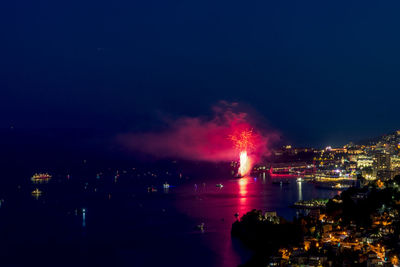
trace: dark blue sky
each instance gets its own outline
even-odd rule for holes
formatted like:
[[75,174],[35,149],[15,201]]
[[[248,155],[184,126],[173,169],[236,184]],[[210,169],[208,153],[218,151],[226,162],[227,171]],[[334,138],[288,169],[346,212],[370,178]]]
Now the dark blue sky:
[[159,114],[198,116],[209,113],[210,107],[220,100],[237,101],[249,105],[294,143],[316,145],[339,144],[385,133],[399,128],[400,66],[400,1],[250,1],[180,0],[112,1],[16,0],[0,2],[0,127],[7,128],[11,125],[20,128],[38,127],[43,128],[62,127],[112,129],[116,131],[140,130],[157,124]]

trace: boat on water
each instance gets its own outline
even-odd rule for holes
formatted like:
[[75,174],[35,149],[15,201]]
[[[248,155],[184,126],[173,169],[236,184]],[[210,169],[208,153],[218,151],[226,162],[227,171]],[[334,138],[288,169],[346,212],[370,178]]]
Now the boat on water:
[[272,170],[274,169],[270,170],[270,173],[273,177],[274,175],[279,176],[289,176],[295,174],[288,170]]
[[31,177],[31,181],[34,183],[42,183],[47,182],[53,177],[50,174],[46,173],[36,173]]
[[295,180],[298,182],[303,182],[305,180],[303,178],[299,177]]
[[333,186],[331,187],[334,189],[347,189],[351,187],[351,185],[346,184],[342,184],[338,183]]
[[170,185],[166,182],[163,184],[163,188],[166,189],[170,188]]
[[235,179],[239,179],[245,177],[244,175],[240,175],[239,173],[234,176]]
[[351,185],[350,184],[332,183],[318,183],[315,185],[319,188],[323,189],[340,190],[347,189],[351,187]]
[[316,209],[325,208],[327,203],[328,203],[329,199],[313,199],[311,200],[303,200],[295,202],[292,206],[292,207],[300,209]]
[[32,192],[31,194],[36,197],[40,197],[38,196],[42,195],[42,191],[37,188],[33,191]]
[[221,184],[216,184],[216,187],[221,188],[225,187]]
[[153,187],[148,187],[147,189],[149,193],[152,193],[157,192],[157,189]]
[[205,223],[203,221],[202,223],[196,226],[196,228],[202,232],[204,232]]

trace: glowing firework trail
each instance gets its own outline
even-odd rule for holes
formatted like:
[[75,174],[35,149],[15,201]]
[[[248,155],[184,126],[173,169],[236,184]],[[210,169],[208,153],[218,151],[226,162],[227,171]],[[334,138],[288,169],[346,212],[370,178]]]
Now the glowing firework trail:
[[240,163],[238,171],[239,175],[242,176],[246,175],[250,173],[251,165],[250,160],[248,156],[246,151],[242,151],[241,153],[240,151]]
[[242,176],[248,175],[250,173],[252,164],[250,159],[248,155],[248,151],[253,149],[254,147],[254,138],[252,130],[242,130],[240,132],[230,136],[231,140],[235,143],[236,149],[240,152],[239,156],[240,160],[238,172],[239,175]]

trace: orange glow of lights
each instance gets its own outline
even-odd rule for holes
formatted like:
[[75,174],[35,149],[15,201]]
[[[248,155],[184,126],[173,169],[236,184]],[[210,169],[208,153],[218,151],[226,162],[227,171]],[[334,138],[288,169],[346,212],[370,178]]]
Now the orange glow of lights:
[[399,260],[397,256],[393,256],[391,259],[391,263],[394,265],[398,265],[399,264]]
[[304,250],[307,251],[310,249],[310,242],[308,241],[304,241]]

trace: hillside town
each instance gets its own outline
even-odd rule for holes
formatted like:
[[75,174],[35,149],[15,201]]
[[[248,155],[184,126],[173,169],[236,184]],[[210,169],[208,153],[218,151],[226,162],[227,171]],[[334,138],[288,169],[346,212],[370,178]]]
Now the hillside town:
[[[357,144],[351,143],[339,148],[327,147],[323,149],[305,148],[295,148],[290,145],[283,146],[282,148],[274,150],[272,156],[277,163],[269,165],[275,169],[285,167],[290,167],[286,168],[293,173],[310,169],[306,174],[314,170],[314,177],[318,180],[322,180],[325,178],[355,178],[358,174],[367,180],[374,180],[378,179],[383,181],[391,179],[400,173],[400,130],[395,132],[372,140]],[[268,166],[259,166],[255,171],[259,171],[268,167]]]
[[[293,207],[308,211],[288,222],[273,211],[252,210],[233,224],[231,235],[239,238],[246,245],[256,252],[254,258],[244,266],[399,266],[400,248],[400,156],[400,130],[392,134],[384,136],[367,144],[349,144],[341,148],[327,148],[322,150],[310,149],[298,149],[287,146],[275,152],[276,158],[292,158],[292,163],[273,163],[269,166],[257,167],[256,171],[266,170],[273,177],[285,177],[285,175],[302,176],[310,182],[318,184],[346,183],[350,185],[344,190],[338,190],[338,194],[330,199],[301,200],[293,204]],[[279,172],[275,170],[286,164],[291,167],[282,167]]]

